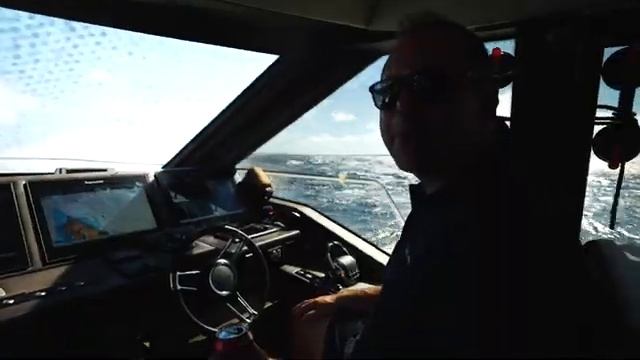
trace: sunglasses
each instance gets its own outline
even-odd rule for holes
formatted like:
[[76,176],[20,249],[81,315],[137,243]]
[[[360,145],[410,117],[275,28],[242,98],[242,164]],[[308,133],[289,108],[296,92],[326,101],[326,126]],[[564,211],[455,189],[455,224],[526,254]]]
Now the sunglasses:
[[[453,93],[455,86],[452,79],[448,78],[442,71],[424,70],[415,73],[402,76],[384,79],[372,84],[369,88],[375,107],[381,110],[391,110],[395,109],[398,98],[403,91],[408,91],[431,104],[443,103],[448,101]],[[467,74],[466,78],[472,80],[478,77],[471,72]]]

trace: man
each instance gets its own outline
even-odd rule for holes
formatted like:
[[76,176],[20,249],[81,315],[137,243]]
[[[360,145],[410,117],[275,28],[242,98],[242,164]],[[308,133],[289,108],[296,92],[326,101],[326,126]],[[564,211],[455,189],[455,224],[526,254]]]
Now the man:
[[495,117],[499,92],[492,79],[491,62],[483,43],[474,33],[457,24],[433,15],[421,16],[402,25],[395,45],[384,67],[381,80],[370,87],[375,106],[380,110],[380,129],[385,144],[399,168],[417,176],[421,182],[411,187],[412,212],[407,219],[402,235],[388,262],[382,286],[343,290],[338,293],[304,301],[292,309],[297,328],[308,336],[299,335],[295,341],[293,355],[303,357],[321,357],[324,332],[330,319],[339,309],[372,311],[371,316],[358,336],[348,341],[345,356],[364,357],[484,356],[533,354],[528,350],[537,346],[544,350],[541,327],[530,326],[539,312],[529,310],[534,300],[526,297],[536,290],[526,263],[518,260],[517,253],[529,249],[524,239],[519,243],[513,214],[526,219],[525,205],[518,207],[511,190],[515,187],[508,155],[509,129]]

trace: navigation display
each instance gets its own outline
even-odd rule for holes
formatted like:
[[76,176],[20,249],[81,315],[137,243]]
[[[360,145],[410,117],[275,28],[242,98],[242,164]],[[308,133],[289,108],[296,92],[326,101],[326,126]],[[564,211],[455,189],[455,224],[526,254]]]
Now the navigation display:
[[190,170],[166,170],[155,175],[168,192],[170,198],[176,209],[179,221],[185,222],[208,218],[219,217],[243,213],[245,209],[237,196],[236,185],[232,178],[205,179],[198,171]]
[[145,182],[138,178],[122,178],[103,180],[78,180],[66,182],[58,181],[34,185],[47,185],[48,189],[38,196],[43,219],[46,224],[50,244],[56,248],[135,232],[156,229],[156,222],[145,192]]

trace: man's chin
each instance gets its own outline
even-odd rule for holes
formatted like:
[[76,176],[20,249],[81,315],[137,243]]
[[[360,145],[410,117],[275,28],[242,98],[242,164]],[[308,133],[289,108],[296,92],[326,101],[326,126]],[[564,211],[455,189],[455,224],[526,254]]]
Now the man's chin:
[[427,177],[438,177],[445,173],[446,173],[441,166],[437,166],[437,163],[431,163],[422,158],[423,162],[415,161],[418,159],[406,157],[398,157],[394,159],[396,164],[400,170],[410,173],[414,175],[419,178],[426,176]]
[[397,156],[399,157],[394,157],[394,160],[399,169],[403,171],[411,173],[415,175],[418,169],[418,167],[416,163],[413,159],[409,159],[405,157]]
[[405,141],[404,143],[400,143],[396,142],[393,146],[389,148],[391,155],[399,169],[403,171],[415,174],[419,167],[419,163],[420,157],[418,154],[417,147],[413,141]]

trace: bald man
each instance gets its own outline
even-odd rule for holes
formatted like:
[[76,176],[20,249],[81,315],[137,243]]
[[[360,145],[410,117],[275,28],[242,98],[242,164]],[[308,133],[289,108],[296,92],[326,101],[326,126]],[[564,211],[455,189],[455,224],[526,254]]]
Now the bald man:
[[[490,59],[481,39],[463,26],[433,15],[423,16],[404,24],[381,75],[381,79],[370,87],[374,104],[380,111],[380,127],[383,140],[398,167],[415,175],[421,182],[410,187],[412,207],[401,236],[387,264],[382,285],[353,289],[304,301],[292,309],[299,333],[294,342],[293,357],[318,358],[328,354],[341,357],[495,356],[526,354],[529,346],[545,345],[530,335],[530,318],[538,316],[520,305],[525,293],[527,266],[517,255],[521,231],[514,225],[513,214],[526,218],[526,205],[512,197],[513,173],[509,156],[509,128],[497,119],[498,89],[493,80]],[[371,315],[354,334],[341,342],[337,353],[325,349],[327,326],[337,310],[368,311]]]

